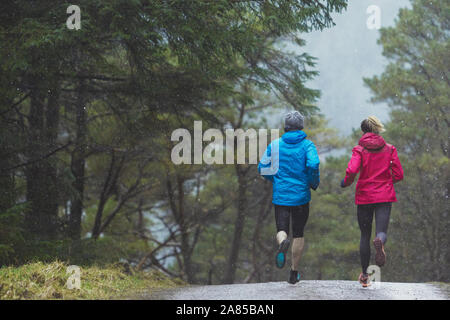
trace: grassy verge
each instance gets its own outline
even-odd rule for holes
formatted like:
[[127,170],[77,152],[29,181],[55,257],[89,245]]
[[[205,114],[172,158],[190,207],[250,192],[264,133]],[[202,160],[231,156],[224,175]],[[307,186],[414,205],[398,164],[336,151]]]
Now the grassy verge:
[[144,290],[150,291],[156,289],[169,288],[185,284],[181,280],[171,279],[160,273],[155,271],[149,272],[143,272],[127,271],[120,265],[113,265],[105,267],[90,266],[88,267],[80,267],[80,289],[68,289],[67,282],[71,274],[67,273],[67,264],[57,261],[49,264],[39,262],[27,264],[19,267],[4,267],[0,268],[0,300],[5,299],[122,299]]

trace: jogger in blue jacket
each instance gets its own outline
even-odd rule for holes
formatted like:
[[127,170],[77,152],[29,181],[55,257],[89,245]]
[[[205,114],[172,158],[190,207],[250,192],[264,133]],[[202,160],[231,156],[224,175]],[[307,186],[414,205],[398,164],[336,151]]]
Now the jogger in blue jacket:
[[320,180],[319,166],[320,162],[314,142],[304,139],[308,136],[302,131],[304,120],[303,116],[297,111],[287,113],[285,117],[285,132],[282,137],[271,142],[267,148],[258,166],[258,170],[262,176],[273,183],[273,197],[272,202],[275,207],[275,214],[277,229],[277,239],[279,247],[276,257],[276,264],[280,269],[284,266],[286,259],[286,254],[290,244],[288,236],[290,221],[292,219],[293,242],[292,247],[292,264],[288,282],[294,284],[300,280],[300,275],[298,268],[304,246],[303,231],[309,215],[309,203],[311,199],[311,187],[314,191],[319,186]]

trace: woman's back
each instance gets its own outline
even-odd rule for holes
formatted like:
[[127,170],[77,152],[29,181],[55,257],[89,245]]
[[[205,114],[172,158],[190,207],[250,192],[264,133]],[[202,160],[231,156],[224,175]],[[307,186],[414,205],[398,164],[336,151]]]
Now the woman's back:
[[360,140],[358,146],[360,149],[362,161],[361,164],[362,167],[359,180],[363,179],[367,179],[375,181],[387,181],[391,180],[390,166],[392,149],[392,145],[387,145],[382,137],[372,133],[367,133]]
[[[358,146],[354,147],[353,151],[353,155],[346,172],[349,178],[352,182],[359,170],[360,176],[356,187],[355,198],[356,204],[363,204],[383,202],[396,202],[396,197],[393,183],[402,179],[403,173],[394,176],[393,171],[400,173],[397,168],[400,164],[398,160],[397,154],[394,146],[387,144],[381,136],[373,133],[367,133],[362,136],[359,142]],[[395,161],[396,165],[392,165]]]

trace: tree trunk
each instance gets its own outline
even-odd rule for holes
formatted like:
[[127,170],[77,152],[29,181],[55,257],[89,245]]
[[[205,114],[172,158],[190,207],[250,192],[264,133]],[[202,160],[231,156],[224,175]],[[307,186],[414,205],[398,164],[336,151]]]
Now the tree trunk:
[[236,172],[238,176],[238,195],[237,212],[237,216],[235,221],[234,232],[232,243],[229,255],[228,262],[226,266],[224,281],[222,281],[226,284],[231,284],[234,282],[237,265],[238,257],[241,245],[246,215],[247,204],[246,185],[246,171],[242,169],[241,165],[235,165]]
[[268,184],[264,185],[265,190],[263,194],[263,200],[258,211],[257,216],[257,221],[255,226],[253,235],[252,240],[252,249],[251,247],[252,255],[253,273],[252,278],[255,277],[257,282],[261,282],[262,280],[261,276],[264,271],[265,260],[265,256],[264,252],[260,252],[259,247],[262,241],[260,236],[265,221],[272,208],[271,195],[271,189]]
[[[26,170],[26,180],[27,184],[26,197],[30,205],[26,217],[26,228],[30,236],[40,240],[51,240],[57,237],[58,226],[57,222],[58,212],[57,173],[56,167],[51,158],[41,160],[31,163]],[[52,87],[48,92],[47,99],[47,107],[45,104],[45,97],[44,90],[38,88],[38,81],[33,81],[34,88],[31,93],[31,98],[29,118],[28,155],[28,159],[38,159],[44,154],[55,148],[56,142],[59,118],[58,97],[58,91],[56,87]]]
[[[184,177],[176,173],[176,194],[175,194],[170,177],[169,172],[167,175],[167,189],[169,200],[169,204],[175,221],[178,226],[181,236],[180,243],[182,261],[179,261],[179,267],[183,272],[186,279],[189,283],[195,283],[195,278],[192,268],[192,261],[193,245],[191,245],[188,225],[186,220],[184,204]],[[177,196],[177,199],[174,198]]]
[[185,215],[184,200],[184,180],[181,176],[177,175],[178,203],[178,223],[180,228],[181,234],[181,250],[182,252],[184,272],[189,283],[194,283],[195,280],[192,268],[192,249],[190,243],[190,239],[188,227]]
[[[15,204],[15,197],[16,199],[15,190],[15,183],[14,178],[12,172],[1,171],[12,166],[11,162],[9,158],[0,157],[0,214],[9,209]],[[0,140],[0,154],[10,154],[10,149],[7,145],[1,144],[4,142]]]
[[76,118],[76,135],[75,148],[72,157],[71,169],[75,180],[73,186],[77,193],[75,198],[71,200],[71,205],[69,223],[69,236],[74,240],[79,240],[81,237],[81,220],[83,211],[84,193],[85,167],[86,162],[85,157],[87,129],[86,126],[86,113],[85,88],[84,81],[80,79],[77,101],[75,106]]

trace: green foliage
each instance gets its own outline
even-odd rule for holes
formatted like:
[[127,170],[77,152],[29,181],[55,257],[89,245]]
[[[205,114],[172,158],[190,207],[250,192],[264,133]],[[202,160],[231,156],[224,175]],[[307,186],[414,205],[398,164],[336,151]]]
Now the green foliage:
[[16,262],[17,257],[20,253],[20,248],[24,246],[24,233],[22,228],[23,214],[24,210],[26,210],[26,205],[16,205],[3,212],[0,212],[0,266]]

